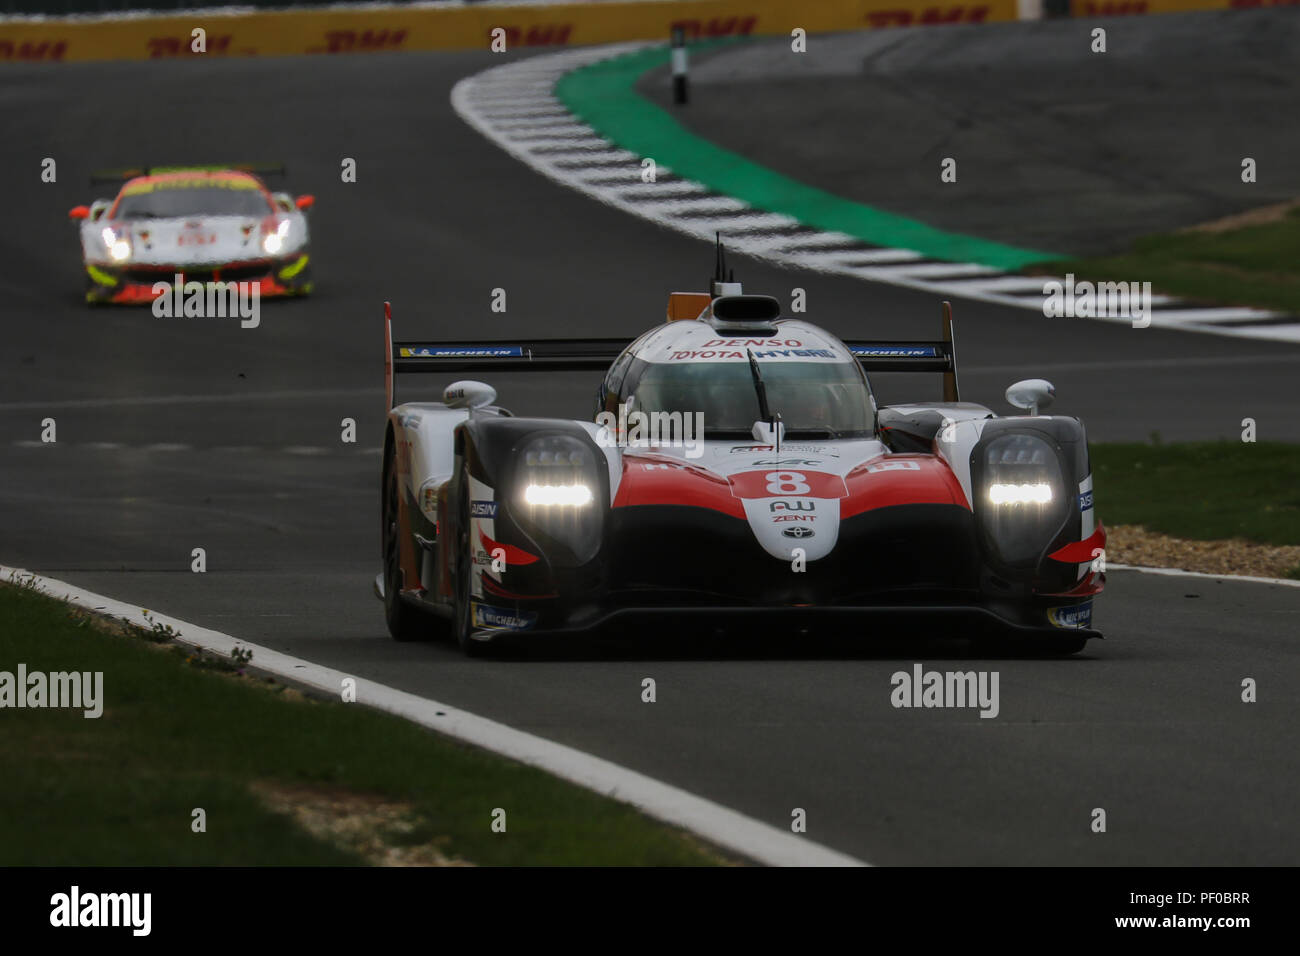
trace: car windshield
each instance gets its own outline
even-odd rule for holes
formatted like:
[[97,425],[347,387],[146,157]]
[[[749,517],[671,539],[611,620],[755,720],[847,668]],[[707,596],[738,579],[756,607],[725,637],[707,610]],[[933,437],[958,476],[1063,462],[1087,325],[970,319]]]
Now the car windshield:
[[[766,362],[758,361],[770,409],[781,416],[787,437],[848,438],[873,434],[873,416],[869,390],[860,368],[853,362],[809,362],[787,361]],[[705,433],[713,437],[750,436],[754,422],[762,419],[749,363],[733,362],[644,363],[627,392],[629,405],[642,412],[703,412]]]
[[261,190],[253,188],[232,188],[220,186],[201,185],[197,186],[154,188],[146,191],[123,194],[113,217],[117,219],[163,218],[224,215],[262,218],[272,210]]

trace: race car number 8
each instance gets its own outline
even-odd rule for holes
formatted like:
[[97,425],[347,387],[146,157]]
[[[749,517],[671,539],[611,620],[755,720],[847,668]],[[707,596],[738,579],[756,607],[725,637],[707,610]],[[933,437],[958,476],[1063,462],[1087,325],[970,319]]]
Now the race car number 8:
[[783,497],[841,498],[847,495],[847,489],[841,476],[817,471],[775,471],[760,470],[733,474],[728,479],[732,493],[736,497],[744,499]]
[[765,476],[767,483],[767,491],[772,495],[806,495],[811,491],[803,473],[789,472],[772,472]]

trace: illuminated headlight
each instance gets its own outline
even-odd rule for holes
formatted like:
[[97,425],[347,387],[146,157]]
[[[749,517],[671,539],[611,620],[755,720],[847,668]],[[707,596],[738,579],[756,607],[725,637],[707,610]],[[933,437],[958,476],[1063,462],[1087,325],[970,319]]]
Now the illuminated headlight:
[[1052,486],[1046,482],[1017,484],[997,483],[989,485],[988,500],[995,505],[1008,505],[1049,504],[1053,497]]
[[269,254],[275,254],[281,251],[284,246],[286,238],[290,228],[290,220],[285,220],[280,222],[275,232],[268,233],[263,239],[262,243],[264,251]]
[[552,560],[569,566],[585,564],[597,555],[603,535],[604,509],[596,506],[604,487],[600,477],[605,464],[594,448],[577,436],[564,434],[546,434],[527,439],[518,450],[514,472],[514,515],[527,530],[549,540],[544,546]]
[[976,507],[988,543],[1007,566],[1021,568],[1033,565],[1060,530],[1069,512],[1069,501],[1060,458],[1055,448],[1046,438],[1033,434],[1013,432],[995,437],[980,449],[972,466],[979,472],[981,506]]
[[524,499],[527,504],[537,506],[566,506],[579,507],[589,505],[593,499],[591,488],[585,484],[566,484],[554,485],[530,484],[525,488]]
[[115,262],[123,262],[131,257],[131,245],[125,235],[119,237],[111,227],[105,227],[101,234],[109,255]]

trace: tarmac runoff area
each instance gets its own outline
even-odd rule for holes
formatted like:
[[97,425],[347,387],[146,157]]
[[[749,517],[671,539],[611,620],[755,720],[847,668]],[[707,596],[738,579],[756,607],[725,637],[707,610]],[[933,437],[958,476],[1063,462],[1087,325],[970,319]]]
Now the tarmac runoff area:
[[[756,41],[691,55],[689,105],[673,108],[667,66],[645,74],[637,88],[693,132],[795,180],[940,228],[1065,257],[1123,250],[1138,236],[1184,227],[1300,196],[1300,127],[1294,121],[1300,88],[1293,52],[1300,47],[1300,17],[1287,8],[1146,16],[905,28],[808,37],[806,53],[793,53],[788,39]],[[941,182],[940,163],[949,156],[957,161],[957,182]],[[1245,156],[1257,163],[1257,183],[1240,181]],[[1106,53],[1092,53],[1092,30],[1106,30]]]

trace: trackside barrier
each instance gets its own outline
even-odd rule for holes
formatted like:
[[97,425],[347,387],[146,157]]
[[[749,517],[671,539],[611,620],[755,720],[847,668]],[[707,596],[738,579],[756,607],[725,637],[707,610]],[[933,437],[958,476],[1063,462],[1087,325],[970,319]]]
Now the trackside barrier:
[[[196,10],[159,16],[0,19],[0,62],[67,62],[220,56],[271,56],[409,50],[488,49],[495,34],[508,48],[598,44],[634,40],[664,40],[678,27],[688,40],[747,35],[788,35],[796,27],[811,33],[882,27],[1006,21],[1042,16],[1042,0],[693,0],[618,3],[392,7],[374,6],[233,12]],[[1073,15],[1100,16],[1275,5],[1273,0],[1072,0]],[[204,52],[195,51],[194,30],[204,30]]]

